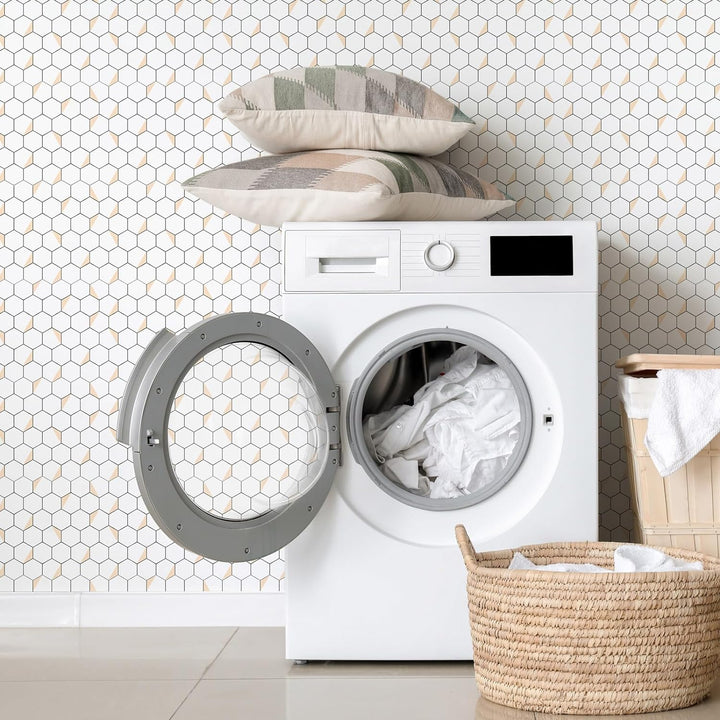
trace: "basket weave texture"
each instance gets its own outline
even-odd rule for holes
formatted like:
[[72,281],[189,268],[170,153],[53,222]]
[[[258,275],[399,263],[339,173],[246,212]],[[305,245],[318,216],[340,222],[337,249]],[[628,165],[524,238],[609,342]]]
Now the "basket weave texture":
[[[655,712],[689,706],[706,697],[720,668],[720,560],[691,551],[659,548],[677,558],[703,561],[704,571],[648,573],[566,573],[507,569],[515,550],[476,553],[464,527],[456,526],[456,535],[468,572],[467,590],[476,679],[481,694],[488,700],[516,708],[538,712],[593,715]],[[578,542],[527,546],[516,549],[536,564],[589,562],[612,569],[617,543]]]

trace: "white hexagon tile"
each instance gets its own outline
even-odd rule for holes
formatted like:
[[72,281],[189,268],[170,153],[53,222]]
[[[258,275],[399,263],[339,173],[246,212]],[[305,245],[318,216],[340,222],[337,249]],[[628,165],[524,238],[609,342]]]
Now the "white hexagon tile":
[[[503,185],[518,202],[512,219],[596,219],[601,242],[600,353],[601,528],[604,538],[625,539],[632,527],[613,362],[628,351],[716,353],[720,345],[716,216],[720,215],[720,136],[715,55],[720,49],[717,0],[467,1],[406,0],[254,2],[202,1],[9,0],[0,7],[0,556],[0,590],[280,590],[284,571],[281,555],[234,565],[207,561],[172,545],[144,511],[126,449],[116,443],[114,427],[125,382],[146,343],[164,326],[177,331],[212,313],[248,310],[281,314],[279,237],[183,195],[179,182],[199,171],[258,154],[215,111],[215,103],[234,86],[278,69],[314,64],[372,64],[420,80],[458,104],[479,126],[448,154],[452,164]],[[206,457],[206,486],[186,488],[216,513],[253,512],[223,497],[212,480],[235,465],[284,463],[294,483],[303,477],[295,452],[312,464],[307,426],[295,442],[288,408],[257,409],[246,396],[246,412],[256,412],[257,435],[280,433],[268,457],[235,457],[227,446]],[[177,432],[218,409],[188,388]],[[186,382],[233,382],[234,375],[216,375],[221,356]],[[265,501],[298,488],[268,487]],[[275,382],[273,362],[266,362],[264,380]],[[213,438],[220,426],[203,428]]]
[[187,373],[177,390],[168,423],[169,455],[176,476],[184,492],[196,505],[214,516],[234,520],[249,520],[273,509],[284,507],[310,489],[324,469],[322,450],[328,445],[324,407],[311,382],[293,365],[275,350],[266,346],[246,342],[230,344],[210,351]]

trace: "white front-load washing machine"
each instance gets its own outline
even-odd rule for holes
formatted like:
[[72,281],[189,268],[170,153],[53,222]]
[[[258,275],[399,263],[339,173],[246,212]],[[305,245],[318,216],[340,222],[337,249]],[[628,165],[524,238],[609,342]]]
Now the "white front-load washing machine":
[[[146,349],[129,380],[119,416],[118,438],[131,447],[141,493],[153,517],[172,539],[199,554],[226,561],[252,560],[287,546],[287,657],[299,660],[468,660],[472,655],[465,596],[465,569],[454,539],[454,525],[464,524],[477,549],[496,549],[541,542],[597,539],[597,246],[595,225],[587,222],[376,222],[289,224],[283,228],[284,320],[250,312],[212,317],[176,335],[163,329]],[[501,378],[503,406],[476,432],[488,441],[477,451],[472,434],[458,444],[452,412],[434,424],[434,452],[443,456],[445,484],[453,461],[464,468],[473,452],[473,478],[449,492],[428,469],[427,437],[398,453],[404,471],[399,475],[375,445],[372,423],[388,418],[390,431],[399,432],[429,386],[453,387],[448,363],[464,354],[485,377]],[[498,393],[476,397],[474,413],[494,406]],[[484,447],[503,448],[483,456]]]

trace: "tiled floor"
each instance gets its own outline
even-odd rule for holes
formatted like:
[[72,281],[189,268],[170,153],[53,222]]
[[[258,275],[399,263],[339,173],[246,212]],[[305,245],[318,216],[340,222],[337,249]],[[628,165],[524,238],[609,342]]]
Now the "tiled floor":
[[[206,720],[236,718],[259,720],[397,720],[402,717],[417,720],[549,720],[551,716],[515,711],[478,698],[471,663],[313,663],[297,666],[285,660],[282,628],[161,628],[145,629],[0,629],[0,717],[34,720],[48,716],[56,720],[116,720]],[[691,709],[647,716],[655,720],[711,720],[720,717],[720,684],[709,700]]]

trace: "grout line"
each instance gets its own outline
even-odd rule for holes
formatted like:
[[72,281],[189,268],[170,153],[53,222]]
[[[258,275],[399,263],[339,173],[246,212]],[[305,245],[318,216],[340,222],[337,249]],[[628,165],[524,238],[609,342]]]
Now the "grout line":
[[233,639],[240,629],[236,627],[228,639],[223,646],[216,655],[208,664],[201,675],[200,679],[204,678],[208,671],[224,651]]
[[199,677],[177,707],[173,712],[168,720],[175,718],[177,714],[195,690],[207,673],[210,668],[223,652],[238,632],[239,628],[236,627],[217,654],[209,662]]

